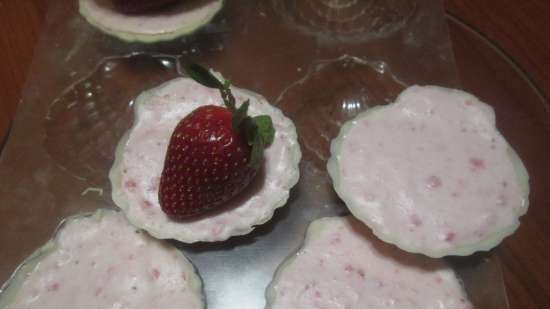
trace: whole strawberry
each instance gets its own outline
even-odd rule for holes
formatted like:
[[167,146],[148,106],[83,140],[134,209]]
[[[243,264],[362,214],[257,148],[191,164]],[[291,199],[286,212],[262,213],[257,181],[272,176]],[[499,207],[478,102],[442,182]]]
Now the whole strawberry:
[[237,109],[227,82],[222,83],[207,70],[197,65],[192,65],[186,68],[189,75],[204,86],[220,89],[226,107],[210,105],[199,107],[180,121],[172,134],[167,151],[159,187],[159,199],[161,207],[166,214],[173,219],[180,220],[202,215],[214,209],[220,208],[246,188],[255,177],[261,165],[264,148],[273,141],[274,131],[270,116],[249,117],[247,113],[249,102],[245,102]]
[[117,10],[123,13],[130,14],[136,14],[145,13],[156,10],[161,9],[174,4],[181,1],[177,0],[112,0],[114,5]]

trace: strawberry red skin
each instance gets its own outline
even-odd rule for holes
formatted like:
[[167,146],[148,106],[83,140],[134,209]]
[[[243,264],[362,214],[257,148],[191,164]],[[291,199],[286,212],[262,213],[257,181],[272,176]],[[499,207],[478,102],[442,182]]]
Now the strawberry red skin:
[[219,208],[246,188],[258,172],[248,164],[250,156],[251,148],[247,143],[245,137],[235,131],[232,127],[232,113],[224,107],[209,105],[200,107],[181,120],[172,134],[168,147],[159,188],[159,199],[162,210],[171,218],[177,220],[183,220],[202,215],[214,209]]
[[133,14],[146,13],[152,11],[158,10],[181,1],[179,0],[112,0],[115,7],[118,11],[128,14]]

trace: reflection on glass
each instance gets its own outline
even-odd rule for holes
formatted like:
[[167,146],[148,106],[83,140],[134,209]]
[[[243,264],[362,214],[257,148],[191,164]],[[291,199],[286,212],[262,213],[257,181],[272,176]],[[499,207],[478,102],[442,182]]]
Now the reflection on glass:
[[315,35],[322,39],[335,39],[341,41],[361,41],[387,35],[404,26],[415,11],[416,2],[411,0],[302,0],[298,1],[292,0],[273,0],[274,6],[290,24],[307,33]]
[[383,62],[373,61],[347,55],[334,59],[322,61],[309,69],[305,77],[290,85],[275,102],[295,122],[302,147],[304,160],[311,162],[320,170],[324,170],[329,154],[330,141],[337,135],[342,124],[370,107],[386,104],[394,100],[397,96],[406,86],[391,70],[389,66]]

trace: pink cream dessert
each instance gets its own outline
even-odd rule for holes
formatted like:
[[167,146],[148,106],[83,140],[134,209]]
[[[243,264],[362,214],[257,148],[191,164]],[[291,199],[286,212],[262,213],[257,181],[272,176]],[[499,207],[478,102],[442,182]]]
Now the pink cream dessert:
[[99,210],[93,214],[76,216],[65,221],[59,228],[54,238],[25,261],[0,291],[0,309],[25,309],[38,308],[43,309],[74,308],[85,309],[90,308],[130,308],[134,309],[169,308],[203,309],[204,305],[201,282],[192,265],[175,247],[155,239],[131,226],[121,212],[108,210]]
[[475,97],[463,91],[432,86],[413,86],[404,91],[393,104],[368,110],[343,126],[339,135],[332,143],[328,169],[336,191],[354,215],[370,227],[378,237],[407,251],[435,257],[450,255],[468,255],[481,250],[488,250],[499,244],[507,236],[513,233],[519,225],[519,217],[527,212],[529,187],[527,171],[516,153],[495,127],[495,114],[492,108]]
[[299,176],[298,166],[301,155],[294,124],[278,109],[268,103],[266,99],[255,93],[234,87],[231,89],[238,103],[250,99],[249,114],[253,116],[258,115],[270,115],[276,132],[273,143],[265,149],[263,167],[253,182],[238,196],[228,202],[223,209],[200,217],[181,221],[171,219],[161,208],[159,201],[159,184],[169,142],[171,135],[179,121],[198,107],[208,105],[223,106],[218,90],[201,85],[188,78],[178,78],[143,93],[136,100],[134,125],[122,139],[117,149],[115,161],[110,172],[110,178],[113,189],[113,199],[117,206],[121,208],[132,224],[149,232],[152,236],[162,239],[175,239],[185,243],[223,241],[232,236],[248,234],[257,226],[266,222],[272,217],[276,209],[285,205],[291,188],[297,183]]
[[350,216],[341,218],[337,217],[320,219],[312,223],[308,229],[305,241],[302,248],[281,265],[268,289],[267,296],[267,309],[299,309],[310,308],[345,309],[379,309],[383,308],[412,309],[438,308],[443,309],[473,309],[456,275],[443,261],[405,252],[395,247],[380,241],[359,221]]

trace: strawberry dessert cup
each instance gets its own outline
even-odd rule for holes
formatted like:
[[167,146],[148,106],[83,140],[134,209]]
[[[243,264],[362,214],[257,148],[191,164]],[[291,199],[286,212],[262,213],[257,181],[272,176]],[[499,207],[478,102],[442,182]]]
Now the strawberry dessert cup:
[[[275,210],[285,204],[289,196],[290,189],[297,183],[299,176],[298,164],[301,156],[294,124],[278,109],[268,103],[262,96],[246,90],[233,87],[231,89],[237,102],[249,102],[248,111],[251,116],[263,114],[270,116],[275,132],[270,146],[265,149],[258,174],[242,192],[226,202],[221,209],[211,211],[201,216],[180,220],[169,215],[160,207],[159,192],[161,184],[161,176],[172,171],[170,167],[164,165],[169,144],[184,136],[172,135],[179,122],[198,108],[206,106],[223,106],[219,92],[215,89],[203,86],[189,78],[178,78],[141,94],[135,101],[135,119],[133,127],[121,140],[116,151],[116,158],[109,175],[113,189],[113,199],[134,225],[144,229],[155,237],[163,239],[171,238],[188,243],[203,241],[209,242],[225,240],[232,236],[248,234],[256,226],[266,222],[272,217]],[[218,162],[222,168],[215,169],[216,162],[210,162],[207,157],[190,156],[190,160],[185,163],[185,156],[190,154],[182,153],[180,159],[183,173],[190,177],[166,177],[170,180],[205,187],[202,182],[206,179],[231,181],[231,175],[223,174],[223,165],[228,162]],[[170,195],[186,192],[187,188],[173,191]],[[188,166],[193,166],[192,170],[186,171]],[[188,137],[189,141],[199,137]],[[171,159],[178,160],[177,154]]]
[[53,239],[28,258],[16,271],[11,278],[0,290],[0,308],[39,308],[43,309],[66,308],[136,308],[178,308],[201,309],[205,307],[201,281],[193,266],[180,251],[171,245],[153,238],[129,224],[123,214],[117,211],[101,209],[94,213],[75,216],[63,221]]
[[328,169],[336,191],[353,214],[370,227],[378,237],[407,251],[437,257],[452,255],[469,255],[477,251],[489,250],[515,231],[519,225],[519,217],[527,212],[529,188],[527,171],[519,157],[495,126],[495,114],[492,108],[472,95],[463,91],[433,86],[413,86],[404,91],[393,104],[367,110],[343,126],[338,137],[331,144],[331,157],[328,163]]
[[408,253],[377,239],[363,223],[349,216],[318,219],[309,225],[303,246],[296,254],[292,254],[279,268],[267,291],[267,309],[303,308],[343,308],[352,309],[375,308],[417,309],[431,308],[454,309],[473,309],[459,280],[451,268],[445,261]]

